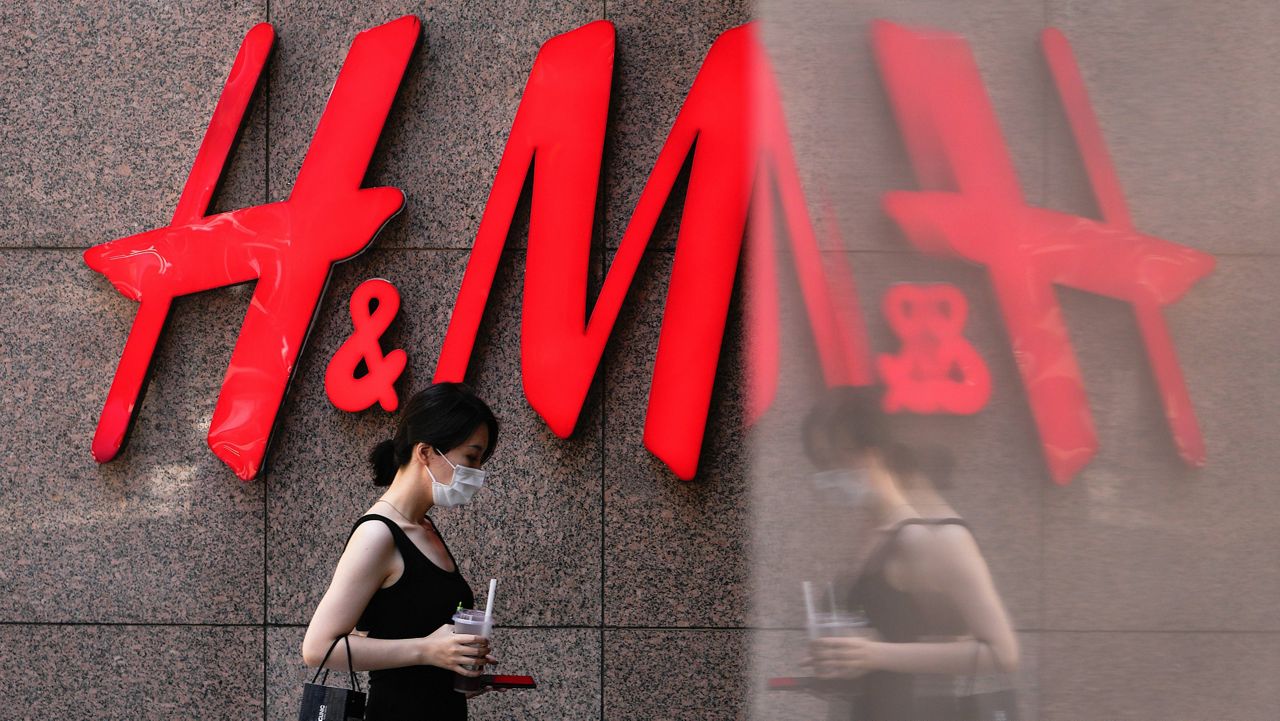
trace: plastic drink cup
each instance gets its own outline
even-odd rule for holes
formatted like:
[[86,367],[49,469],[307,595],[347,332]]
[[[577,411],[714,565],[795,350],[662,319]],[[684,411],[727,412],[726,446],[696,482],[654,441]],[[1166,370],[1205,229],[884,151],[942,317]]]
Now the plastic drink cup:
[[869,631],[869,623],[867,618],[860,614],[843,611],[814,613],[810,623],[809,632],[811,638],[842,637],[859,636],[866,635]]
[[[488,638],[489,634],[485,619],[485,614],[484,610],[460,609],[453,616],[453,632],[459,634],[468,634]],[[479,691],[482,687],[481,679],[477,677],[469,677],[455,673],[454,690],[460,692]],[[479,665],[466,665],[466,669],[479,671],[483,669],[483,664]]]

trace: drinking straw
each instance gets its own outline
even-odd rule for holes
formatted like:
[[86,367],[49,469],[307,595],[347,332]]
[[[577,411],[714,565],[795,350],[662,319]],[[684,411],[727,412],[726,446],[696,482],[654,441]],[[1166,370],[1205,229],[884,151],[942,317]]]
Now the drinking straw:
[[813,582],[809,581],[802,582],[807,618],[807,625],[810,638],[817,639],[816,615]]
[[496,590],[496,577],[490,580],[484,620],[484,632],[485,637],[490,636],[492,625],[492,614],[494,603],[494,598]]

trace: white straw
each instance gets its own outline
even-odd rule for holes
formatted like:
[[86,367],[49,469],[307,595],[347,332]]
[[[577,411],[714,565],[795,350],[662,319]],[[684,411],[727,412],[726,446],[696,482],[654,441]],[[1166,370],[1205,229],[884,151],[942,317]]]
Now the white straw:
[[491,636],[492,620],[492,615],[494,604],[494,600],[496,589],[496,578],[490,580],[484,620],[484,625],[485,637]]
[[802,584],[807,616],[807,627],[811,639],[817,638],[816,615],[813,582],[805,580]]

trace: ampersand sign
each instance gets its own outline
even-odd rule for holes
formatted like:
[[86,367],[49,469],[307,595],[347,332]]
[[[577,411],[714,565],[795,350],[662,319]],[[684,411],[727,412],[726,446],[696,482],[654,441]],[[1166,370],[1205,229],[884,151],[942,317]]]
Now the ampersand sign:
[[885,412],[896,412],[974,414],[986,404],[991,390],[990,374],[983,360],[962,334],[968,311],[966,299],[959,289],[949,284],[920,285],[900,284],[892,287],[885,295],[883,310],[892,329],[903,342],[898,355],[880,354],[876,365],[887,388],[883,401]]
[[[397,349],[384,355],[378,338],[385,333],[399,310],[401,297],[390,282],[376,278],[364,282],[352,293],[350,308],[354,332],[333,356],[327,368],[325,380],[326,392],[331,402],[340,409],[351,412],[363,411],[377,402],[387,411],[395,411],[398,406],[398,397],[393,385],[408,364],[405,350]],[[368,371],[357,378],[356,373],[362,360]],[[371,309],[371,301],[376,301],[376,308]]]

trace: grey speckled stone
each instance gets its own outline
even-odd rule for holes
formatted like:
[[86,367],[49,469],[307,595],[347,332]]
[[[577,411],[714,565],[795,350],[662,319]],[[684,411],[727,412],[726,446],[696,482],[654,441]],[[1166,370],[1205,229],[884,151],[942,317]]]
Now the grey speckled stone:
[[[617,28],[615,74],[604,170],[605,246],[615,249],[620,241],[656,159],[708,50],[719,34],[750,20],[750,3],[737,0],[702,0],[680,3],[658,3],[610,0],[607,4],[607,17]],[[682,176],[659,220],[649,248],[674,248],[684,197]]]
[[664,290],[673,255],[655,250],[644,259],[606,355],[605,388],[605,622],[610,625],[675,626],[741,626],[745,620],[750,527],[746,440],[742,414],[744,378],[739,307],[732,303],[696,479],[683,482],[642,446],[643,427],[663,306]]
[[[506,4],[498,12],[490,4],[440,3],[424,8],[423,3],[386,1],[341,8],[307,0],[278,0],[272,4],[272,17],[282,38],[280,52],[272,71],[272,198],[287,198],[346,52],[356,33],[410,13],[419,15],[425,32],[411,61],[365,184],[401,187],[408,197],[404,218],[397,220],[378,243],[385,246],[470,249],[532,64],[542,42],[600,18],[600,3],[581,0],[557,0]],[[513,234],[516,243],[523,246],[528,226],[522,223]]]
[[[0,146],[7,148],[0,162],[0,246],[84,247],[167,224],[244,33],[265,18],[265,1],[200,1],[167,4],[77,2],[55,5],[25,1],[5,3],[0,13],[3,26],[10,29],[0,41],[0,65],[8,69],[0,100],[7,118],[0,126]],[[216,204],[229,208],[262,200],[265,168],[264,108],[258,102]]]
[[[515,253],[501,266],[489,315],[482,328],[469,379],[503,423],[495,456],[485,465],[491,479],[470,505],[432,512],[472,589],[482,591],[490,577],[500,578],[499,622],[521,625],[598,624],[600,617],[600,404],[597,390],[589,394],[577,434],[565,441],[555,436],[525,402],[519,374],[519,300],[524,258]],[[327,586],[352,522],[379,497],[366,458],[371,445],[393,434],[395,419],[377,407],[355,415],[335,409],[324,394],[324,373],[331,356],[351,332],[347,304],[353,288],[370,277],[385,277],[399,288],[402,298],[400,318],[386,339],[386,348],[401,347],[409,353],[411,378],[401,379],[402,403],[409,388],[423,388],[430,382],[466,259],[465,251],[374,251],[337,269],[282,419],[274,469],[269,475],[269,591],[272,622],[306,623]]]
[[1266,299],[1280,273],[1280,262],[1272,258],[1220,258],[1217,271],[1165,313],[1207,445],[1208,465],[1198,471],[1183,466],[1175,454],[1135,324],[1126,305],[1073,293],[1066,304],[1097,420],[1101,449],[1097,458],[1070,487],[1046,491],[1045,624],[1054,629],[1280,631],[1273,609],[1257,600],[1280,595],[1280,572],[1273,560],[1280,536],[1275,510],[1280,500],[1272,469],[1280,465],[1275,429],[1280,421],[1280,364],[1274,350],[1280,346],[1280,311]]
[[1074,721],[1078,719],[1132,719],[1136,721],[1156,721],[1164,719],[1220,719],[1224,721],[1247,721],[1271,717],[1280,703],[1280,690],[1274,682],[1274,671],[1280,663],[1280,637],[1275,634],[1079,633],[1043,633],[1041,672],[1043,680],[1041,718],[1045,721]]
[[[1273,253],[1280,210],[1280,152],[1272,140],[1280,134],[1280,97],[1275,92],[1274,68],[1280,67],[1280,41],[1272,30],[1280,20],[1276,6],[1267,0],[1243,0],[1227,6],[1201,3],[1179,3],[1157,7],[1139,0],[1102,3],[1056,0],[1048,4],[1048,23],[1064,31],[1072,45],[1137,228],[1141,231],[1204,250],[1220,252]],[[1053,96],[1048,115],[1048,192],[1053,205],[1096,217],[1096,206],[1060,103]]]
[[866,0],[854,3],[819,0],[784,1],[764,0],[756,4],[763,37],[777,74],[797,158],[811,210],[820,218],[829,203],[843,239],[820,233],[820,242],[829,249],[904,249],[910,246],[880,206],[884,192],[918,188],[893,111],[876,66],[870,22],[883,18],[907,26],[935,28],[967,38],[1007,144],[1027,203],[1042,204],[1044,182],[1044,117],[1049,78],[1038,48],[1038,34],[1044,25],[1043,3],[986,0],[958,3],[941,0]]
[[630,720],[663,721],[678,719],[703,719],[707,721],[745,718],[747,709],[745,681],[747,671],[748,632],[743,630],[656,630],[623,629],[605,631],[605,680],[604,717],[616,721]]
[[[537,690],[486,694],[469,702],[469,717],[480,721],[491,719],[582,719],[598,717],[600,705],[600,635],[594,629],[513,629],[499,628],[494,631],[495,655],[501,660],[494,672],[534,676],[538,686]],[[299,654],[305,627],[277,627],[268,630],[268,660],[267,719],[295,718],[303,686],[315,672],[302,665]],[[329,675],[331,685],[348,685],[347,674]],[[362,686],[367,689],[367,674],[362,674]]]
[[178,718],[221,720],[262,718],[263,629],[252,627],[44,626],[0,625],[0,641],[6,650],[0,657],[0,691],[6,699],[9,718],[40,719],[168,720]]
[[88,450],[136,305],[122,297],[81,262],[78,251],[12,250],[0,254],[0,302],[10,318],[0,339],[0,388],[6,433],[0,436],[3,479],[0,483],[0,544],[9,555],[0,570],[0,619],[19,621],[115,621],[245,623],[263,620],[263,493],[261,484],[243,484],[208,449],[205,436],[233,342],[248,301],[247,286],[178,300],[157,352],[149,391],[139,409],[130,444],[115,461],[98,466]]

